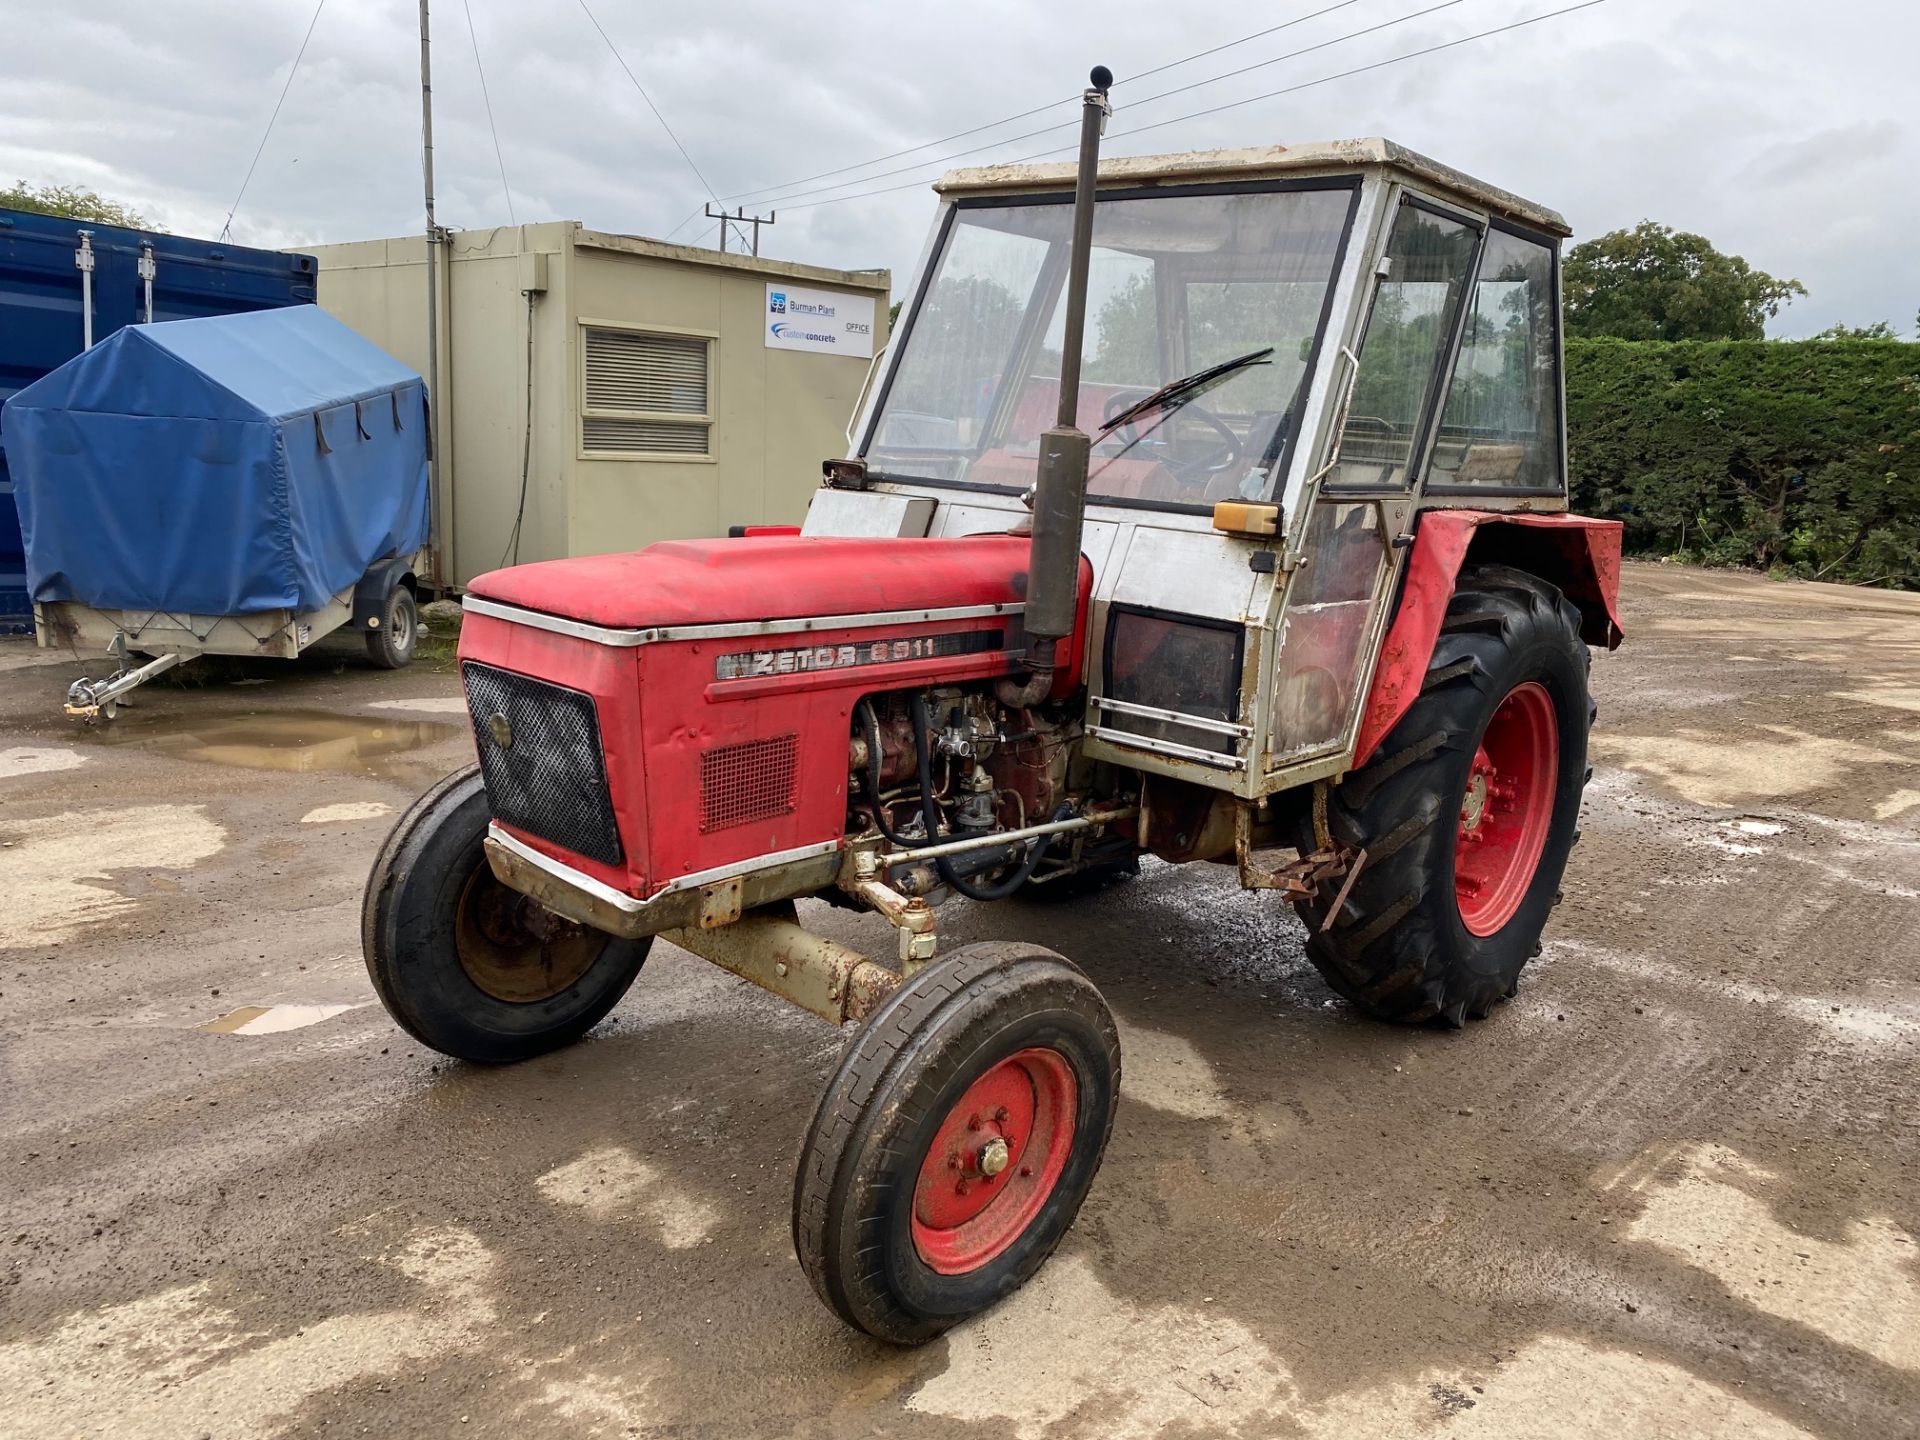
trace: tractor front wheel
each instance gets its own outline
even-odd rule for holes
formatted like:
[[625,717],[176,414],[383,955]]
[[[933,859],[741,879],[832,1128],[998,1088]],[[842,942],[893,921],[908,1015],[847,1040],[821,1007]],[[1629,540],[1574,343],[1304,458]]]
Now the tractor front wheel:
[[1435,646],[1421,694],[1365,765],[1319,793],[1297,839],[1304,853],[1329,839],[1367,853],[1341,908],[1326,924],[1343,882],[1335,877],[1298,908],[1309,929],[1308,956],[1338,993],[1377,1018],[1410,1022],[1480,1018],[1515,991],[1522,966],[1535,954],[1573,844],[1584,785],[1592,708],[1587,682],[1589,655],[1579,635],[1579,614],[1554,586],[1520,570],[1489,566],[1463,572]]
[[396,1023],[425,1045],[456,1058],[493,1064],[530,1058],[572,1042],[598,1023],[622,997],[641,968],[651,940],[626,941],[566,920],[498,882],[481,848],[491,818],[479,768],[470,765],[436,784],[402,815],[380,850],[363,899],[363,954],[376,992]]
[[917,1345],[1000,1300],[1032,1276],[1070,1227],[1091,1185],[1111,1130],[1119,1084],[1118,1036],[1109,1011],[1093,984],[1069,961],[1038,947],[994,942],[963,947],[905,979],[851,1041],[809,1127],[796,1176],[792,1234],[800,1263],[823,1301],[848,1323],[885,1341]]

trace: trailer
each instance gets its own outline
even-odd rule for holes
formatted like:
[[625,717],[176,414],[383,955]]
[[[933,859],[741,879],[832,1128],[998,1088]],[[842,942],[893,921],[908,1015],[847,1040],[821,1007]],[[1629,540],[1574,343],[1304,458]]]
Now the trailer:
[[5,403],[6,446],[16,483],[39,646],[103,652],[118,663],[107,678],[75,681],[66,711],[86,720],[111,719],[130,690],[198,654],[292,658],[347,624],[364,634],[372,661],[390,669],[409,663],[418,636],[417,590],[429,537],[427,399],[421,377],[314,306],[299,307],[126,328],[13,396]]
[[[0,208],[0,402],[126,326],[311,303],[315,299],[316,261],[312,255],[284,253],[37,213]],[[24,547],[13,482],[4,453],[4,428],[0,426],[0,635],[31,633],[33,608],[27,583]]]

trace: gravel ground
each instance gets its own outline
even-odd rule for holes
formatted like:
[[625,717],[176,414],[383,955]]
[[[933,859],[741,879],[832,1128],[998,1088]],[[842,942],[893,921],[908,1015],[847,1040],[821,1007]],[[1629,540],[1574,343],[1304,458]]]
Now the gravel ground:
[[[1461,1033],[1387,1028],[1354,1017],[1306,965],[1296,920],[1216,867],[1162,868],[1077,906],[944,909],[944,942],[1021,935],[1073,956],[1101,983],[1124,1027],[1126,1088],[1106,1166],[1061,1253],[1014,1300],[917,1352],[891,1350],[844,1330],[817,1303],[789,1253],[789,1167],[839,1041],[825,1026],[664,945],[612,1019],[576,1048],[511,1070],[450,1064],[410,1043],[373,1000],[357,951],[359,889],[392,813],[471,752],[445,657],[389,675],[346,651],[151,689],[111,727],[75,730],[58,713],[73,660],[0,645],[0,1434],[11,1436],[501,1435],[1406,1436],[1893,1436],[1920,1433],[1920,937],[1920,598],[1637,564],[1626,571],[1627,647],[1595,662],[1597,774],[1561,907],[1515,1001]],[[807,905],[814,924],[879,956],[892,942],[877,920]]]

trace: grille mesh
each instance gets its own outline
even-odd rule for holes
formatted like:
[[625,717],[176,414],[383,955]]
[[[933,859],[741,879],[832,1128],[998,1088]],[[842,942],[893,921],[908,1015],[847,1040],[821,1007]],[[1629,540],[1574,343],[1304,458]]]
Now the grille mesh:
[[[623,853],[612,809],[594,701],[584,693],[472,661],[461,666],[490,810],[494,818],[575,853],[608,864],[619,864]],[[511,744],[503,746],[496,733],[495,717],[503,717]]]
[[783,815],[793,811],[796,758],[796,734],[790,734],[705,750],[701,755],[702,827],[704,833]]

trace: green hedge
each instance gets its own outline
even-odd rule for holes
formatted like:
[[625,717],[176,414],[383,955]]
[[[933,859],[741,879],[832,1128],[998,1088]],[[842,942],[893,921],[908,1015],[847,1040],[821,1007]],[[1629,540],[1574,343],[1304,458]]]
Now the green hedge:
[[1777,570],[1806,577],[1920,589],[1920,345],[1895,341],[1719,342],[1642,342],[1576,339],[1566,345],[1572,493],[1577,510],[1625,520],[1628,552]]

